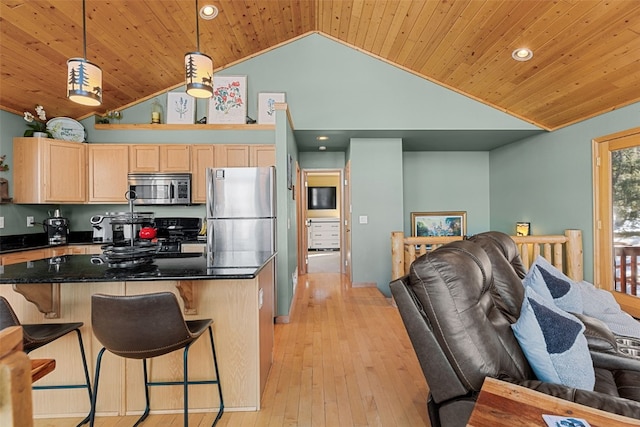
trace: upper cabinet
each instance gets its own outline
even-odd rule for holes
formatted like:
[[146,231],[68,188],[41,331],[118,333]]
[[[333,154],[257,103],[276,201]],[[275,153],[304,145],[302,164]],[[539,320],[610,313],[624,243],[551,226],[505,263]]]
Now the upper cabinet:
[[274,166],[276,165],[275,152],[275,145],[258,144],[256,145],[250,145],[250,160],[249,165],[253,167],[263,167]]
[[249,146],[242,144],[224,144],[222,145],[216,145],[216,167],[249,167]]
[[214,145],[191,145],[192,161],[191,160],[192,185],[192,203],[206,203],[206,169],[216,167],[215,156],[216,149]]
[[130,153],[129,162],[129,172],[133,173],[166,172],[190,172],[191,164],[191,156],[190,145],[184,144],[135,144],[129,146]]
[[113,203],[128,203],[125,194],[128,189],[128,183],[127,176],[129,165],[129,146],[121,144],[88,144],[88,201],[91,203],[102,203],[106,202]]
[[46,138],[16,137],[13,142],[14,174],[14,203],[82,203],[86,201],[87,170],[86,165],[86,150],[87,144]]

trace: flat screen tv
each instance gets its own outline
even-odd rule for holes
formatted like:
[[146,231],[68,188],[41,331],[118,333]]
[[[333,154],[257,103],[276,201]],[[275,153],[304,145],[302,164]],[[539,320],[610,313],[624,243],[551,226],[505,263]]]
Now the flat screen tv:
[[308,187],[307,201],[309,210],[319,210],[336,209],[336,186],[314,186],[312,187]]

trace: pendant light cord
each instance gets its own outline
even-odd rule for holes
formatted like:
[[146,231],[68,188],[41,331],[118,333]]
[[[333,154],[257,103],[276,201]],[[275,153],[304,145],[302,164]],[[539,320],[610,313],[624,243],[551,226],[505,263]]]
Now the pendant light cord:
[[198,0],[195,0],[195,6],[196,26],[196,51],[199,52],[200,52],[199,43],[199,28],[198,9]]
[[83,53],[85,61],[87,59],[86,48],[86,15],[85,4],[85,0],[83,0],[82,5],[83,3]]

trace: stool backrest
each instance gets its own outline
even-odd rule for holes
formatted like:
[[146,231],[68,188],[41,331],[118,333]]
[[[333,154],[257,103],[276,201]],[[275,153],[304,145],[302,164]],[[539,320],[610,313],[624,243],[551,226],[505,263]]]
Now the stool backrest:
[[8,301],[5,297],[0,296],[0,330],[8,327],[15,326],[21,326],[18,318]]
[[194,339],[186,325],[177,299],[173,293],[167,292],[127,296],[119,296],[100,294],[93,294],[91,300],[91,316],[94,335],[107,350],[122,357],[141,359],[149,358],[164,354],[187,345]]

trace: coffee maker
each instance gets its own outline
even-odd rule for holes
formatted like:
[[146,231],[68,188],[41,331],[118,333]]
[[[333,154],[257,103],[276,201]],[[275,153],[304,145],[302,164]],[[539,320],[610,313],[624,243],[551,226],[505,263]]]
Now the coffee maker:
[[53,216],[44,220],[44,229],[47,235],[49,245],[60,245],[67,244],[69,231],[69,222],[67,218],[61,217],[59,209],[55,209]]
[[113,242],[113,228],[111,223],[112,213],[108,212],[103,215],[95,215],[90,218],[90,222],[93,230],[93,243],[109,243]]

